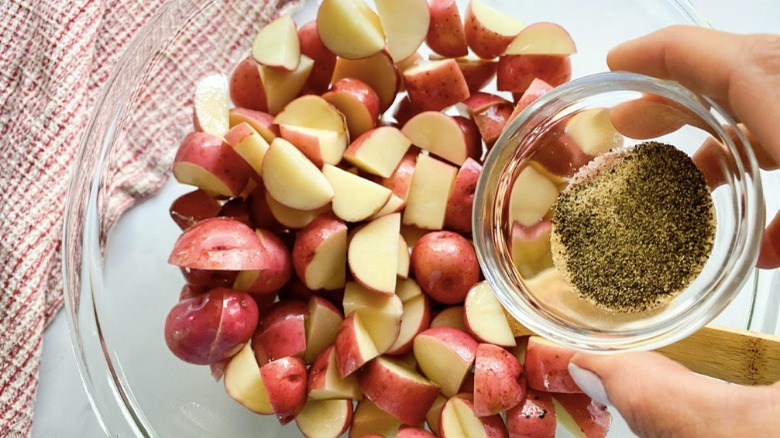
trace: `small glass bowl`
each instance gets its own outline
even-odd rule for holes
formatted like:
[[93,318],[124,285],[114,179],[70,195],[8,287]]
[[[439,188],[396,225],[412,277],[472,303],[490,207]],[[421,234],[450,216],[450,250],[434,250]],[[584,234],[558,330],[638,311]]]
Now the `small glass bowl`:
[[[570,347],[590,352],[611,352],[655,349],[682,339],[702,327],[718,315],[736,295],[750,275],[756,262],[765,212],[758,166],[747,140],[730,116],[710,99],[696,95],[677,83],[630,73],[616,72],[596,74],[572,81],[545,94],[523,111],[508,127],[488,155],[475,195],[474,222],[474,242],[483,271],[507,311],[534,332]],[[639,313],[622,313],[605,310],[580,298],[554,266],[550,250],[549,225],[557,197],[580,167],[614,147],[635,145],[644,141],[658,141],[674,145],[693,158],[710,185],[717,223],[713,249],[702,271],[680,295],[660,308]],[[510,215],[510,201],[515,181],[521,185],[514,190],[528,198],[526,216]],[[525,237],[513,233],[514,225],[521,223]]]

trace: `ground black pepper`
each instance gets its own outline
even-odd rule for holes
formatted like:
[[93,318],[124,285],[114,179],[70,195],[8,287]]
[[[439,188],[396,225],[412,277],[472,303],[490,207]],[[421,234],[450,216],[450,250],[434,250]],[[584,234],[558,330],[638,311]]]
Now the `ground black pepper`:
[[714,207],[704,176],[688,156],[671,145],[655,142],[646,142],[631,148],[613,151],[597,158],[578,173],[557,200],[552,221],[552,236],[553,260],[569,284],[585,299],[603,308],[620,312],[638,312],[652,309],[665,304],[681,292],[700,272],[712,249],[715,231]]

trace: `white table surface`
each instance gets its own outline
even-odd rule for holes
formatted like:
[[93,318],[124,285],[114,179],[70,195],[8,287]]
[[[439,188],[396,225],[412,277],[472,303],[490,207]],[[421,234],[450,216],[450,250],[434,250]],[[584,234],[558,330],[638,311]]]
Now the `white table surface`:
[[[41,438],[60,437],[66,438],[75,437],[87,438],[105,436],[88,402],[76,365],[70,342],[67,323],[64,312],[60,312],[46,331],[43,344],[43,356],[40,371],[40,378],[32,436]],[[703,14],[716,29],[743,33],[763,32],[780,33],[780,4],[775,0],[693,0]]]

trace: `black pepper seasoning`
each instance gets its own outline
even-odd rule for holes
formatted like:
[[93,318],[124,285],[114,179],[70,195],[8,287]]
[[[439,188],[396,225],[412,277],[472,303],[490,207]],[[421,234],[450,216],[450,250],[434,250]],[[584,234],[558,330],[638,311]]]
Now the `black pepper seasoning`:
[[678,295],[701,271],[712,249],[715,232],[714,206],[704,177],[688,155],[671,145],[647,141],[632,148],[613,151],[599,157],[579,171],[567,188],[559,195],[552,221],[552,236],[553,260],[565,279],[583,298],[605,309],[621,312],[640,312],[659,307]]

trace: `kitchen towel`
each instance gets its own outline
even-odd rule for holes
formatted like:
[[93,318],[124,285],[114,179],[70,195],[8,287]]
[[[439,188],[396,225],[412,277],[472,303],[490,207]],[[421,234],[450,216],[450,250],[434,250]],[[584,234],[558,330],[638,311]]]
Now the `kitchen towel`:
[[[64,202],[72,164],[91,109],[123,49],[165,2],[159,0],[1,0],[0,8],[0,437],[30,435],[44,328],[63,302],[60,252]],[[132,166],[116,166],[112,180],[122,182],[112,188],[112,196],[121,201],[109,203],[107,215],[115,217],[137,200],[154,192],[167,177],[167,165],[160,165],[160,155],[175,152],[175,145],[157,143],[154,134],[166,128],[153,123],[147,129],[148,137],[135,138],[117,152],[116,161],[133,162]],[[248,48],[255,28],[268,19],[266,12],[294,2],[282,0],[272,1],[212,0],[211,6],[229,11],[218,15],[226,22],[207,20],[187,22],[190,34],[211,35],[215,32],[232,32],[229,37],[249,39],[238,47]],[[154,104],[173,106],[170,110],[187,117],[191,110],[191,90],[175,84],[176,75],[197,73],[203,66],[196,51],[174,66],[159,66],[174,70],[170,77],[148,77],[153,87],[170,87],[169,99]],[[225,59],[235,59],[235,52],[225,50]],[[181,6],[197,0],[172,0]],[[242,33],[234,33],[237,26],[242,28]]]

